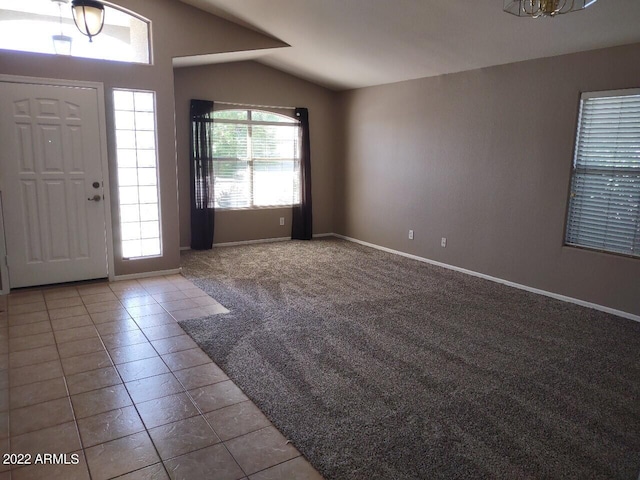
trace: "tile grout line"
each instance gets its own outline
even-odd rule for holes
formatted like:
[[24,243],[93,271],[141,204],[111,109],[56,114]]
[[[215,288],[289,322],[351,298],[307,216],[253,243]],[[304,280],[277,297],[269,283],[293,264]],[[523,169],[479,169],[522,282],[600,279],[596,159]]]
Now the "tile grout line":
[[[245,475],[247,479],[252,476],[269,469],[300,457],[304,458],[307,463],[308,461],[304,455],[299,451],[297,447],[290,442],[290,440],[281,433],[279,428],[275,426],[271,420],[265,416],[269,422],[269,425],[264,427],[259,428],[250,432],[246,432],[242,434],[225,440],[221,440],[222,445],[224,446],[227,451],[240,467],[242,471]],[[239,464],[235,457],[227,447],[226,442],[239,438],[243,436],[267,429],[268,428],[273,428],[277,431],[287,440],[287,444],[291,444],[295,448],[298,453],[298,455],[294,457],[275,464],[269,466],[265,468],[252,473],[249,476],[245,471]],[[240,390],[247,399],[244,402],[249,402],[255,405],[251,399],[244,392],[231,378],[227,376],[228,380],[232,381],[235,386]],[[220,438],[218,434],[210,423],[205,414],[201,413],[204,418],[206,422],[216,434]],[[185,389],[190,398],[192,398],[190,394],[186,388],[178,378],[178,381]],[[193,399],[191,400],[199,411],[201,411],[199,407]],[[221,407],[221,408],[213,410],[207,413],[220,410],[227,407]],[[189,280],[196,288],[202,289]],[[243,402],[238,402],[238,403],[226,406],[229,407]],[[198,344],[198,348],[204,352],[204,351]],[[220,368],[213,360],[211,361],[219,368]],[[261,412],[264,416],[264,412],[258,408]],[[208,293],[206,294],[210,297]]]
[[[82,436],[79,430],[78,421],[73,404],[71,401],[71,396],[67,379],[67,375],[62,364],[63,359],[60,355],[59,345],[61,345],[58,340],[55,334],[58,331],[62,331],[91,326],[97,335],[104,352],[106,353],[110,362],[110,366],[107,366],[76,373],[72,375],[96,371],[105,368],[114,368],[126,391],[139,418],[142,419],[142,418],[136,404],[133,400],[125,382],[109,350],[104,342],[102,333],[98,330],[97,325],[93,319],[92,314],[88,311],[81,292],[74,286],[76,292],[82,303],[82,305],[76,305],[79,306],[83,306],[87,312],[79,315],[73,315],[68,317],[64,317],[56,320],[62,320],[88,315],[91,321],[91,325],[87,325],[75,327],[71,327],[57,330],[53,330],[53,321],[50,315],[50,310],[44,296],[44,292],[41,290],[36,293],[41,293],[45,304],[46,310],[40,310],[42,311],[46,311],[49,324],[51,330],[47,332],[40,332],[43,333],[50,333],[54,339],[54,343],[49,346],[55,346],[57,354],[57,359],[44,362],[40,362],[29,365],[22,366],[25,367],[35,366],[54,361],[59,362],[62,372],[62,378],[64,382],[66,394],[70,404],[75,426],[76,432],[80,441],[80,446],[85,458],[86,467],[91,477],[91,473],[86,453],[87,448],[85,448],[82,440]],[[150,314],[141,316],[133,317],[129,310],[122,302],[122,298],[113,290],[109,284],[106,285],[110,288],[110,292],[116,296],[116,300],[107,300],[107,302],[112,301],[117,301],[127,313],[129,315],[129,319],[134,321],[134,322],[146,340],[152,347],[154,351],[160,358],[163,364],[168,368],[171,375],[177,382],[186,394],[192,404],[195,408],[198,414],[188,418],[192,418],[198,416],[202,417],[211,430],[216,436],[217,438],[243,473],[243,474],[248,476],[242,467],[238,463],[234,456],[230,452],[213,427],[205,416],[202,410],[194,400],[193,396],[189,392],[184,384],[176,377],[175,373],[179,371],[197,367],[198,365],[183,368],[174,371],[167,363],[158,349],[152,342],[172,338],[177,336],[186,335],[186,333],[180,326],[181,333],[174,335],[169,335],[168,337],[156,338],[155,340],[151,340],[147,333],[143,329],[138,321],[148,316],[155,315],[150,313]],[[157,325],[153,325],[149,327],[143,327],[146,328],[151,328],[160,327],[173,324],[178,325],[178,319],[173,316],[172,312],[166,309],[162,303],[166,303],[185,299],[189,300],[193,297],[189,297],[173,300],[169,300],[166,302],[159,302],[154,295],[160,295],[167,292],[161,292],[151,293],[141,283],[141,287],[146,293],[139,296],[151,296],[155,303],[150,305],[158,304],[162,309],[164,314],[168,315],[175,323],[169,323]],[[153,445],[158,457],[163,465],[164,470],[168,474],[167,468],[165,464],[165,460],[161,457],[149,433],[149,428],[142,422],[145,431],[149,437]],[[169,292],[177,292],[182,293],[184,290],[199,289],[198,286],[189,281],[191,287],[184,289],[177,287],[177,290],[172,290]],[[62,344],[74,341],[88,341],[96,337],[91,337],[87,338],[83,338],[65,341]],[[202,308],[202,305],[184,307],[183,309],[173,310],[176,311],[191,309]],[[99,352],[90,352],[77,355],[73,355],[69,357],[65,357],[65,359],[69,358],[73,358],[85,355],[89,355],[92,353],[101,353]],[[164,355],[169,355],[174,353],[178,353],[182,351],[192,350],[188,348],[187,349],[172,351],[167,351]],[[78,395],[109,387],[106,386],[78,393]],[[28,335],[23,335],[15,338],[28,337],[34,335],[38,335],[41,333],[35,333]],[[42,301],[39,297],[33,301],[28,303],[38,303]],[[61,377],[54,377],[49,379],[40,380],[38,381],[43,381],[53,380]],[[30,325],[41,322],[29,322],[22,325]],[[127,434],[123,437],[119,437],[108,441],[113,441],[128,436]],[[177,455],[174,457],[167,458],[166,460],[170,460],[178,457],[182,455]],[[115,332],[111,334],[106,335],[104,336],[115,335],[122,332]],[[76,296],[70,296],[59,299],[61,300],[65,298],[76,298]],[[8,318],[9,314],[7,312],[7,327],[9,327],[9,322]],[[196,449],[186,453],[188,454],[202,449]],[[11,363],[9,359],[8,366],[11,371]],[[130,345],[125,345],[121,347],[113,347],[116,348],[124,348]],[[141,468],[140,470],[156,464],[156,463]],[[47,400],[33,405],[37,405],[51,400]],[[24,349],[17,352],[23,352],[31,349]],[[32,382],[23,385],[30,385],[38,382]],[[258,429],[248,433],[253,433],[262,429]],[[166,280],[169,284],[174,283],[168,280]],[[150,377],[142,377],[145,378],[151,378],[157,375],[154,375]],[[211,297],[205,292],[203,293],[208,297]],[[38,313],[36,312],[28,312],[25,314],[34,313]],[[65,422],[53,426],[61,425],[67,422]],[[231,382],[238,388],[234,381]],[[162,280],[156,283],[164,283]],[[202,351],[202,349],[198,346],[198,350]],[[221,382],[213,382],[212,385]],[[122,364],[131,363],[129,362],[123,362]],[[117,293],[121,293],[127,290],[124,290]],[[100,322],[103,323],[113,323],[111,322]],[[40,348],[42,347],[34,347],[33,349]],[[123,473],[125,475],[132,472]],[[132,299],[137,297],[128,297]],[[67,307],[58,307],[62,309]],[[118,320],[114,320],[113,322],[118,322]],[[130,362],[134,362],[138,360],[133,360]],[[233,438],[237,438],[243,435],[241,435]],[[118,409],[110,410],[111,412]],[[14,314],[18,316],[22,314]],[[266,429],[270,427],[262,427]],[[11,437],[9,434],[9,442]],[[99,303],[106,303],[104,302],[96,302]],[[93,312],[96,313],[103,313],[101,312]],[[246,401],[249,401],[248,396]],[[169,422],[170,424],[175,422]],[[8,429],[10,433],[10,427]],[[228,441],[233,439],[227,439]],[[106,441],[101,443],[107,443]],[[15,367],[18,368],[23,368],[21,367]],[[30,407],[31,405],[26,405]],[[169,394],[168,396],[173,394]]]
[[[112,364],[112,366],[115,370],[118,376],[122,382],[122,384],[126,391],[132,403],[132,405],[141,421],[143,426],[160,461],[166,474],[170,476],[164,461],[161,456],[149,432],[149,429],[142,419],[136,403],[131,396],[131,394],[126,384],[111,355],[111,353],[104,343],[102,338],[102,334],[96,329],[101,342]],[[198,412],[199,415],[204,418],[205,421],[219,440],[219,437],[213,428],[206,419],[200,409],[184,386],[175,375],[174,371],[167,365],[165,361],[160,354],[147,335],[138,323],[136,318],[132,317],[131,314],[124,305],[123,306],[131,318],[136,324],[153,349],[154,349],[163,363],[169,370],[174,379],[178,382],[183,389],[187,396]],[[124,473],[122,476],[148,467],[157,464],[156,463],[142,467],[139,469]],[[162,308],[174,319],[177,325],[177,320],[161,305]],[[130,435],[125,435],[125,436],[114,439],[108,441],[113,441]],[[236,463],[237,465],[237,462],[231,453],[229,453]],[[238,465],[241,471],[246,474],[242,468]],[[198,416],[196,414],[192,417],[186,417],[191,418]],[[118,296],[118,301],[122,300]],[[130,362],[125,362],[122,364],[128,363],[132,363]],[[154,376],[149,377],[143,377],[146,378],[150,378]],[[149,295],[154,295],[152,294],[148,292]],[[85,459],[87,458],[85,452]],[[88,466],[88,459],[87,461],[87,468]],[[195,285],[194,288],[198,288]],[[160,304],[157,302],[156,300],[156,304]],[[174,423],[173,421],[168,423]],[[167,338],[172,338],[170,337],[164,337]],[[107,442],[101,442],[104,443],[109,443]],[[163,396],[159,398],[164,398]],[[85,450],[83,446],[83,451]],[[219,441],[222,443],[222,440]],[[144,285],[142,288],[144,289]],[[112,291],[114,294],[116,293]],[[170,394],[166,396],[170,396]],[[75,412],[74,417],[75,419]],[[94,325],[95,328],[95,322]],[[176,458],[177,457],[171,457]],[[136,297],[131,297],[134,298]],[[155,297],[154,300],[155,302]],[[93,323],[93,318],[92,321]],[[158,375],[153,375],[156,376]],[[144,402],[139,402],[142,403]],[[180,421],[182,420],[177,420]],[[77,426],[77,421],[76,424]],[[196,451],[198,450],[193,450]],[[187,452],[190,453],[192,452]]]
[[[53,331],[53,324],[52,326],[51,321],[48,306],[46,310],[47,314],[48,320],[52,329],[51,332],[54,339],[54,343],[49,346],[55,346],[58,358],[57,361],[60,361],[61,367],[63,374],[62,379],[64,383],[67,396],[70,405],[76,432],[78,436],[78,440],[80,441],[80,448],[82,452],[85,459],[85,462],[90,479],[92,478],[91,470],[90,470],[85,448],[79,428],[78,423],[78,418],[75,412],[75,409],[71,397],[72,396],[69,389],[67,381],[67,376],[62,365],[62,358],[60,355],[59,347],[58,349],[59,344],[57,340]],[[92,325],[98,336],[99,340],[111,363],[111,367],[115,370],[122,382],[124,387],[124,381],[121,377],[106,346],[102,340],[101,334],[97,329],[94,322],[89,313],[87,313],[92,321]],[[41,404],[51,400],[45,400],[47,401],[40,402],[32,405],[28,405],[20,408],[32,407],[32,406]],[[79,291],[76,289],[77,293],[79,293],[79,296],[83,302],[83,306],[84,306],[86,310],[86,306]],[[59,424],[52,425],[47,428],[55,427],[61,425],[68,422],[63,422]],[[72,341],[79,341],[88,340],[91,338],[82,339],[74,340]],[[9,425],[9,446],[11,440],[10,429]],[[99,390],[100,388],[96,389],[90,390],[86,392],[80,392],[83,393],[87,393],[91,391]],[[38,365],[42,363],[48,363],[46,362],[41,362],[33,365]],[[11,365],[10,356],[9,358],[9,368]],[[32,350],[30,349],[25,349],[23,351]],[[25,434],[31,433],[33,432],[25,432]],[[76,298],[74,296],[67,298]],[[8,422],[10,426],[10,417]],[[128,390],[127,389],[127,393],[130,397]],[[64,317],[67,318],[74,318],[73,317]],[[74,356],[70,357],[65,358],[73,358]],[[139,414],[136,407],[136,412]],[[34,430],[35,433],[39,430]],[[103,388],[109,388],[108,387],[101,387]],[[68,343],[67,341],[62,343]],[[76,355],[81,357],[82,355]],[[107,366],[102,368],[108,368]],[[89,371],[95,371],[96,369]],[[84,373],[83,371],[78,373]],[[60,378],[59,376],[54,378]],[[9,413],[10,411],[13,409],[9,409]],[[159,454],[157,458],[160,458]],[[40,347],[34,347],[37,348],[42,348]],[[31,323],[36,323],[35,321]],[[37,383],[36,381],[32,383]],[[59,398],[64,398],[63,396]],[[106,443],[105,441],[101,443]],[[80,315],[84,316],[85,314]],[[132,404],[134,403],[132,400]],[[46,306],[46,299],[45,304]],[[42,291],[39,292],[42,293]],[[146,431],[146,425],[145,428]],[[52,399],[53,400],[57,399]]]
[[[235,457],[231,453],[218,434],[208,420],[197,403],[194,401],[193,397],[182,382],[176,377],[175,373],[160,354],[157,349],[149,339],[144,331],[142,331],[143,335],[147,338],[153,349],[158,353],[159,357],[163,363],[169,370],[169,371],[183,389],[192,404],[196,409],[200,417],[203,418],[206,423],[219,440],[222,445],[238,467],[242,472],[247,479],[248,477],[247,473],[244,470],[239,464]],[[210,444],[209,446],[194,450],[183,455],[191,454],[193,451],[198,451],[211,446]],[[168,470],[165,464],[165,460],[160,457],[163,464],[168,475]],[[177,455],[177,456],[172,458],[177,458],[182,455]],[[202,350],[198,345],[198,349],[202,351]],[[169,313],[171,316],[171,312],[166,312]],[[187,418],[193,418],[192,416]],[[180,326],[180,327],[182,331],[182,327]],[[171,338],[170,336],[166,338]],[[176,322],[177,324],[177,319]],[[189,368],[191,367],[186,367]],[[175,370],[178,371],[180,370]],[[126,389],[126,384],[125,387]],[[182,420],[177,420],[180,421]],[[169,422],[172,423],[174,422]],[[146,424],[145,427],[146,429]],[[153,444],[153,439],[152,442]],[[155,448],[155,443],[154,446]],[[169,460],[171,459],[166,459]]]
[[[193,397],[189,391],[185,386],[180,380],[180,379],[176,377],[174,370],[167,364],[165,360],[154,345],[145,332],[141,329],[143,334],[147,339],[162,361],[172,375],[177,381],[183,389],[187,396],[198,412],[198,415],[203,418],[206,423],[212,431],[220,441],[220,442],[227,452],[229,454],[236,464],[247,478],[249,476],[238,462],[237,460],[229,450],[227,446],[223,440],[220,437],[204,414],[199,406],[195,401]],[[195,451],[201,450],[210,446],[208,446],[201,449],[197,449],[182,455],[186,455]],[[234,381],[233,383],[236,387],[242,391],[237,385],[236,386]],[[199,346],[198,347],[199,351],[203,351]],[[165,309],[170,316],[171,312],[170,312]],[[181,326],[180,327],[182,331],[186,334]],[[163,465],[166,460],[162,459]],[[198,287],[194,285],[194,288],[200,288]],[[192,368],[193,367],[188,367],[184,369]],[[184,370],[182,369],[176,370],[177,371]],[[173,457],[171,458],[176,458],[180,456]],[[136,319],[133,320],[137,323]],[[170,336],[165,338],[171,338]],[[192,416],[187,418],[193,418]],[[213,361],[210,362],[215,364]],[[178,322],[176,318],[176,323]],[[169,423],[174,423],[173,421]],[[221,382],[216,382],[219,383]],[[126,384],[125,387],[126,389]],[[225,407],[220,407],[223,408]],[[180,421],[182,420],[177,420]],[[171,459],[166,459],[169,460]],[[166,465],[165,468],[166,470]],[[244,396],[244,392],[243,393]]]
[[[251,432],[247,432],[243,434],[223,441],[218,434],[207,418],[205,414],[194,400],[192,396],[189,391],[181,381],[180,379],[175,376],[174,371],[170,369],[171,372],[183,388],[187,394],[192,403],[196,408],[201,416],[207,424],[220,440],[220,442],[225,449],[234,460],[240,469],[244,474],[246,478],[249,478],[249,475],[239,463],[226,444],[227,441],[242,437],[242,436],[269,428],[274,428],[279,431],[275,425],[269,420],[270,425],[268,426],[257,429]],[[233,380],[227,376],[228,380],[232,382],[235,387],[238,388],[247,399],[246,402],[252,402],[251,400]],[[272,465],[266,468],[253,473],[250,475],[254,475],[269,468],[271,468],[284,462],[279,462],[278,464]],[[166,363],[154,345],[152,343],[152,346],[166,365]],[[220,368],[212,359],[211,362],[219,368]],[[195,450],[194,451],[202,450],[209,447],[203,447],[203,448]],[[204,352],[204,351],[198,344],[198,349]],[[221,407],[221,408],[213,410],[212,411],[220,410],[226,407]],[[296,458],[302,454],[296,449],[299,454]],[[195,288],[199,288],[194,284],[191,282]],[[236,403],[228,406],[236,405],[238,403]],[[186,368],[192,368],[191,366]],[[221,383],[220,381],[215,383]],[[291,459],[284,461],[285,461],[293,460]],[[170,367],[167,365],[168,369]],[[172,458],[177,458],[177,456]],[[167,313],[171,314],[170,312]],[[240,403],[244,402],[237,402]]]
[[[76,414],[74,405],[72,401],[71,396],[68,385],[67,380],[62,363],[62,358],[60,354],[59,347],[55,334],[53,334],[54,338],[54,342],[63,373],[63,380],[67,391],[68,399],[73,417],[76,431],[82,452],[85,462],[86,469],[90,480],[94,477],[93,476],[89,467],[89,464],[79,428],[77,415]],[[52,321],[50,317],[49,311],[47,305],[47,312],[49,316],[49,321]],[[53,324],[51,324],[52,332],[53,330]],[[45,303],[46,306],[46,300]]]
[[[92,337],[70,340],[63,342],[57,342],[55,334],[58,331],[65,331],[80,328],[92,326],[97,329],[96,325],[101,325],[113,323],[118,323],[120,320],[107,321],[96,324],[91,316],[97,313],[104,313],[118,310],[109,310],[104,312],[98,312],[75,315],[58,319],[50,320],[44,320],[37,322],[28,323],[22,325],[32,325],[38,323],[42,323],[47,322],[51,325],[52,329],[51,331],[37,333],[19,336],[13,338],[23,338],[50,333],[54,336],[54,343],[47,345],[29,348],[8,353],[16,353],[25,352],[29,350],[33,350],[38,349],[44,347],[56,345],[59,343],[63,344],[72,342],[77,341],[89,340]],[[82,317],[85,316],[89,316],[93,324],[91,325],[76,326],[57,330],[53,329],[52,321],[63,320],[74,318]],[[156,315],[166,314],[170,316],[176,324],[179,322],[167,309],[164,312],[139,316],[139,318],[133,317],[126,307],[121,302],[122,309],[126,311],[129,316],[127,320],[131,320],[135,322],[137,326],[137,329],[141,330],[144,328],[155,328],[170,324],[161,324],[148,327],[141,327],[137,322],[138,319]],[[150,343],[154,341],[162,340],[168,338],[179,335],[172,335],[174,336],[159,338],[155,340],[151,340],[147,339]],[[49,362],[39,362],[34,364],[26,365],[22,367],[15,367],[18,368],[22,368],[36,365]],[[86,354],[79,354],[77,355],[73,355],[63,358],[65,359],[70,358],[74,358],[79,356],[88,355]],[[112,333],[104,335],[106,336],[115,335],[121,332],[128,331],[124,330],[123,331],[119,331]],[[177,311],[185,310],[198,307],[188,307]],[[155,305],[156,304],[160,305],[164,309],[161,304],[156,301]],[[98,335],[102,336],[103,334],[97,331]],[[60,361],[61,361],[63,357],[59,357]],[[49,312],[49,310],[42,310],[45,311]],[[39,313],[37,312],[29,312],[32,313]],[[20,324],[15,326],[21,326]],[[7,339],[11,341],[11,338]],[[32,383],[37,383],[35,382],[29,382]]]
[[[71,408],[71,412],[73,417],[73,421],[78,440],[80,444],[80,449],[82,453],[85,460],[86,469],[90,480],[93,478],[89,466],[81,435],[80,433],[76,415],[68,385],[64,371],[61,364],[61,369],[63,370],[63,374],[62,379],[64,383],[68,401]],[[58,344],[52,332],[52,334],[54,337],[54,343],[58,357],[58,361],[61,363],[60,350],[59,352]],[[50,426],[45,428],[49,428],[61,425],[68,422],[62,422],[62,423]],[[49,314],[49,310],[47,308],[47,317],[48,315],[50,324],[51,324],[51,319]],[[51,325],[52,330],[54,325]],[[46,403],[45,401],[40,403]],[[31,433],[30,431],[25,433]],[[33,431],[37,432],[38,430]]]
[[[49,315],[50,309],[46,308],[47,309],[21,314],[8,314],[13,316],[18,315],[28,315],[34,313],[47,312],[49,319],[47,320],[36,321],[17,325],[8,325],[8,328],[21,326],[34,325],[40,323],[49,322],[52,330],[38,333],[32,333],[25,335],[21,335],[14,337],[9,337],[9,340],[18,338],[22,338],[51,333],[55,336],[56,332],[69,330],[77,328],[81,328],[84,326],[76,326],[58,329],[54,329],[51,322],[87,316],[91,317],[93,315],[100,313],[104,313],[116,311],[120,309],[107,310],[99,312],[89,312],[71,316],[51,319]],[[166,302],[159,302],[154,298],[155,303],[151,304],[139,305],[141,306],[158,305],[163,308],[164,312],[152,313],[145,315],[136,315],[137,317],[142,318],[157,315],[168,314],[176,323],[180,321],[173,316],[173,313],[176,312],[207,307],[201,305],[183,308],[170,311],[165,308],[161,303],[169,303],[172,301]],[[131,308],[135,308],[140,306],[129,307],[122,304],[120,297],[116,300],[110,300],[113,302],[118,301],[122,307],[133,321],[137,320],[128,309]],[[117,320],[102,322],[95,324],[92,318],[92,323],[95,325],[114,323],[119,322]],[[19,351],[24,351],[34,349],[38,347],[27,348]],[[76,306],[84,306],[86,310],[87,304],[75,305]],[[138,328],[155,328],[155,326],[149,327],[142,327],[138,326]],[[186,298],[178,300],[189,300],[192,298]],[[99,302],[97,303],[107,303],[111,301]],[[147,295],[151,296],[155,295],[147,293]],[[68,297],[72,299],[77,297]],[[69,307],[60,307],[64,309]],[[64,344],[69,342],[60,342]],[[96,304],[88,304],[92,306]],[[80,341],[84,339],[76,339]],[[137,297],[129,297],[132,298],[139,298]],[[157,326],[162,326],[162,324]]]
[[[75,409],[71,400],[71,393],[69,389],[66,377],[67,377],[66,372],[65,374],[64,369],[61,364],[62,371],[63,369],[63,374],[62,378],[65,385],[65,389],[67,393],[67,398],[69,399],[69,403],[71,407],[71,411],[73,416],[73,419],[80,444],[80,448],[84,456],[86,465],[90,478],[92,478],[91,470],[89,466],[88,458],[86,453],[87,447],[85,447],[82,438],[79,428],[78,423],[78,417],[76,416]],[[123,378],[122,378],[112,357],[102,338],[102,334],[97,330],[96,325],[93,321],[93,318],[91,318],[91,314],[87,313],[92,321],[92,325],[98,336],[100,342],[111,363],[111,367],[115,370],[122,383],[121,383],[127,392],[127,394],[140,419],[142,418],[127,388]],[[52,329],[52,334],[54,338],[54,344],[50,346],[55,346],[58,356],[58,361],[62,364],[62,357],[60,356],[60,352],[58,346],[59,345],[53,332],[53,325],[51,325]],[[162,459],[153,442],[146,426],[143,421],[142,423],[145,431],[149,436],[149,440],[151,441],[161,463],[162,463]],[[82,392],[76,395],[78,395],[98,390],[102,388],[107,388],[110,386],[105,386],[107,387],[103,387],[86,391],[87,392]],[[130,435],[126,435],[124,436],[109,440],[110,441],[119,440],[117,439],[123,438]],[[64,422],[62,423],[54,425],[45,428],[49,428],[61,425],[68,422]],[[79,355],[75,355],[70,357],[65,358],[72,358],[84,355],[83,353]],[[49,322],[51,323],[51,319],[49,315],[49,310],[47,309],[46,311],[49,318]],[[44,403],[51,400],[45,400],[47,401],[40,402],[33,405],[38,405]],[[94,445],[91,447],[99,445],[103,443],[108,443],[106,442],[101,442],[100,444]],[[76,341],[89,340],[87,339],[79,339]],[[163,467],[168,476],[166,469],[163,463]],[[37,365],[41,363],[48,363],[46,362],[41,362],[33,365]],[[94,371],[99,369],[93,369],[88,371]],[[132,472],[127,472],[122,475],[125,475]],[[151,465],[146,466],[141,468],[146,468]],[[83,306],[87,307],[83,302]],[[74,318],[72,317],[64,317],[67,318]],[[28,404],[28,407],[33,406]],[[123,304],[123,309],[124,307],[126,311],[126,306],[125,308]],[[103,368],[109,368],[107,367],[100,367]],[[68,343],[67,341],[62,343]],[[118,409],[113,410],[108,411],[114,411]],[[34,432],[38,432],[35,429]],[[39,347],[33,347],[36,348],[41,348]],[[78,372],[81,373],[86,373],[84,372]],[[25,432],[28,433],[33,433],[31,432]],[[107,321],[103,323],[108,323]],[[70,341],[75,341],[74,339]],[[31,349],[26,349],[26,351]],[[94,353],[99,353],[98,351]],[[32,383],[37,383],[36,381]],[[106,411],[102,413],[107,413]],[[136,471],[141,469],[131,471]],[[79,297],[82,298],[82,295]],[[134,321],[136,320],[132,318]]]
[[[7,374],[8,385],[7,388],[9,395],[9,402],[7,406],[7,420],[8,426],[7,428],[9,453],[12,453],[12,436],[13,438],[11,427],[11,412],[12,412],[10,396],[11,384],[11,354],[9,332],[10,325],[9,314],[9,300],[7,297],[7,351],[8,359],[7,363],[8,367]],[[9,476],[12,477],[12,470],[16,470],[10,467],[9,470]],[[46,310],[48,320],[50,321],[49,312]],[[66,382],[65,383],[65,389],[68,393]],[[69,402],[71,405],[70,396],[69,398]],[[44,301],[44,295],[42,295],[43,299]],[[30,433],[29,431],[24,433]]]
[[[102,336],[99,331],[97,332],[100,340],[107,355],[116,373],[120,379],[125,390],[130,400],[132,405],[136,412],[145,430],[144,430],[152,445],[157,457],[160,461],[167,476],[169,476],[169,473],[156,446],[152,439],[146,424],[144,422],[136,404],[131,396],[131,394],[128,389],[126,384],[111,355],[111,352],[107,348],[103,341]],[[139,469],[128,472],[123,473],[121,476],[125,475],[134,471],[141,470],[150,466],[154,464],[149,465],[145,465]],[[109,442],[117,440],[121,438],[124,438],[131,435],[125,435],[125,436],[114,439],[109,440]],[[89,470],[89,463],[87,458],[87,466]],[[103,442],[100,444],[109,443],[107,442]],[[86,459],[86,452],[85,457]]]

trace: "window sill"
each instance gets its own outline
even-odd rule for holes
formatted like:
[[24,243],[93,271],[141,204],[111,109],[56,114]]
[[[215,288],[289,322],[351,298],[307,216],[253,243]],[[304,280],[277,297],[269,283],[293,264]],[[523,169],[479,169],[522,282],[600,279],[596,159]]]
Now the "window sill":
[[253,207],[237,207],[223,208],[219,207],[215,208],[215,211],[227,212],[232,211],[244,211],[267,210],[275,210],[288,209],[294,207],[300,206],[300,204],[292,204],[290,205],[267,206]]
[[163,257],[162,252],[161,254],[149,255],[145,256],[129,257],[122,257],[123,262],[124,261],[133,261],[150,259],[161,258]]
[[635,255],[612,251],[604,250],[592,247],[571,244],[563,243],[563,248],[580,251],[593,253],[608,256],[612,256],[616,257],[629,259],[640,260],[640,255]]

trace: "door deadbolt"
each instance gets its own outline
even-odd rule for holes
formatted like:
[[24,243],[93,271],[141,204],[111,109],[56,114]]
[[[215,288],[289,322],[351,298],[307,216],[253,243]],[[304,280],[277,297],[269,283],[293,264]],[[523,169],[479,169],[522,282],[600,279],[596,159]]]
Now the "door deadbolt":
[[93,182],[92,186],[94,186],[92,187],[96,189],[100,188],[100,182]]
[[88,201],[92,201],[99,202],[101,200],[102,196],[97,194],[92,197],[88,198]]

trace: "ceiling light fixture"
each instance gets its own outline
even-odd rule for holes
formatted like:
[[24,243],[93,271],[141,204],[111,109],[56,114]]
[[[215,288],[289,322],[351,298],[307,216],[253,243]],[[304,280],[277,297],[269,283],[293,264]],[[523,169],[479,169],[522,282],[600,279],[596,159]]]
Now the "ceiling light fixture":
[[529,17],[533,18],[546,17],[551,17],[576,11],[582,10],[594,4],[598,0],[504,0],[504,6],[503,10],[508,13],[521,17]]
[[64,35],[53,35],[52,37],[54,48],[55,53],[59,55],[64,55],[71,56],[72,38],[69,36]]
[[52,38],[55,53],[61,55],[71,55],[72,39],[70,36],[64,35],[63,28],[62,9],[62,5],[68,4],[69,0],[51,0],[58,5],[59,13],[60,35],[53,35]]
[[101,2],[93,0],[72,0],[72,10],[74,22],[79,30],[82,34],[89,37],[89,41],[91,42],[93,37],[99,34],[102,30],[104,26],[104,6]]

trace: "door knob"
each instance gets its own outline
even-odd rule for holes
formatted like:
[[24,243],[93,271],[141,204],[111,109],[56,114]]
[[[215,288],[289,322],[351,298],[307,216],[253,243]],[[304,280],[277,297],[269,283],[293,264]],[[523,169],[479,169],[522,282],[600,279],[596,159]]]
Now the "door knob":
[[88,201],[92,201],[99,202],[101,200],[102,196],[97,194],[92,197],[88,198]]

